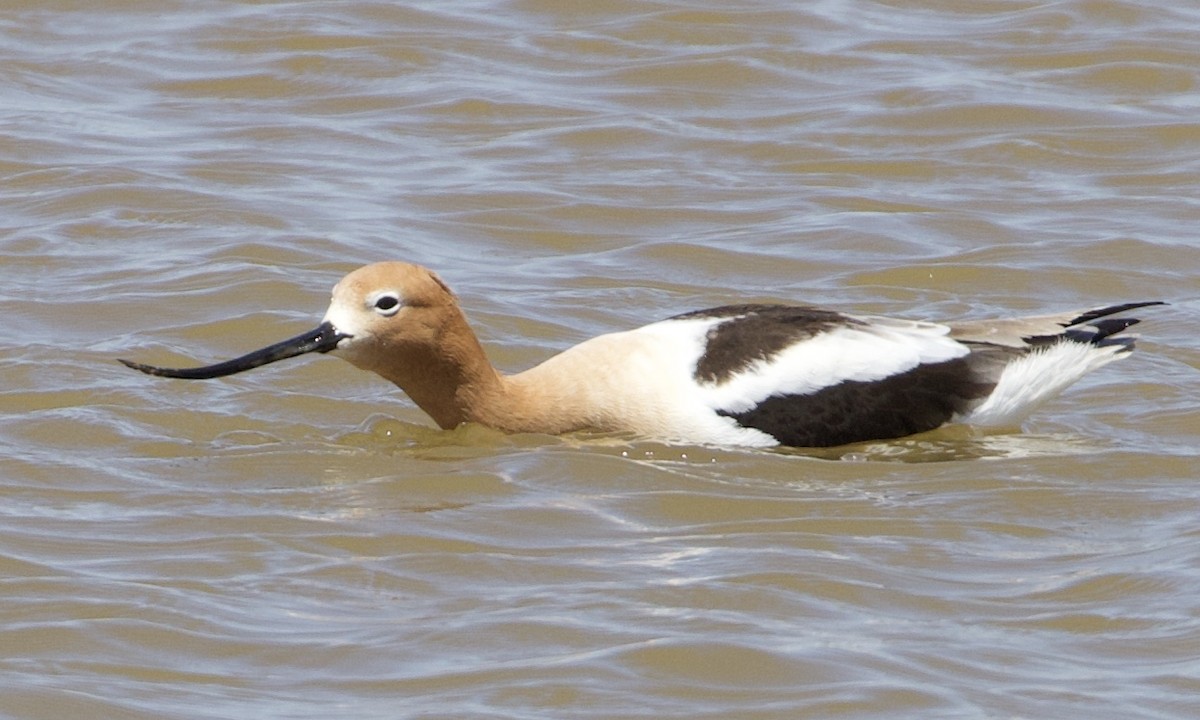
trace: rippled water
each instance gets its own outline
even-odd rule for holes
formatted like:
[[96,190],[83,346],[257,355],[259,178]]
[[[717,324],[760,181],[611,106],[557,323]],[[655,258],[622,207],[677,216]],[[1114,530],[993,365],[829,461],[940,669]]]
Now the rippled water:
[[[397,718],[1193,717],[1200,685],[1200,486],[1198,475],[1200,216],[1200,11],[1191,2],[1010,1],[746,3],[622,2],[179,2],[7,3],[0,14],[0,304],[7,320],[0,408],[0,715],[17,718]],[[499,367],[516,371],[586,337],[703,306],[740,300],[804,300],[846,309],[939,319],[1039,312],[1161,297],[1173,305],[1147,312],[1139,353],[1090,377],[1011,436],[951,430],[914,439],[820,452],[745,452],[602,438],[505,437],[475,427],[441,433],[397,391],[335,359],[310,358],[211,383],[164,382],[119,367],[119,355],[155,362],[222,359],[313,327],[342,272],[375,259],[406,259],[434,267],[455,287]]]

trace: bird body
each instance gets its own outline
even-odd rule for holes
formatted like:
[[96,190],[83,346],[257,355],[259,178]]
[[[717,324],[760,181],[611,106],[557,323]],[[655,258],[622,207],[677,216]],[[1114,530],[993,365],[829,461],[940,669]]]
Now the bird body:
[[156,375],[196,378],[217,377],[307,352],[331,353],[395,383],[443,429],[471,422],[505,431],[559,434],[578,431],[627,432],[645,437],[701,444],[753,446],[825,446],[906,436],[956,421],[990,426],[1011,425],[1087,373],[1129,353],[1133,339],[1113,336],[1139,320],[1112,315],[1159,302],[1130,303],[1089,311],[992,321],[943,324],[855,315],[802,305],[733,305],[687,313],[627,331],[598,336],[566,350],[523,372],[505,376],[492,366],[452,292],[432,271],[408,263],[388,262],[366,266],[349,274],[335,286],[328,312],[318,329],[225,363],[192,369],[165,369],[122,360],[131,367]]

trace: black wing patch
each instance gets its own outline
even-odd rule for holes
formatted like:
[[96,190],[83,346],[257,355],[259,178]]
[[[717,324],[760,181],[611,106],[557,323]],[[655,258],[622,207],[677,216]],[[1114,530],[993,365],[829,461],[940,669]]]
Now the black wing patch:
[[937,363],[920,365],[911,370],[875,381],[845,381],[809,394],[773,396],[745,412],[718,411],[745,427],[757,429],[774,437],[783,445],[798,447],[826,447],[864,441],[897,438],[937,428],[990,393],[995,383],[977,376],[970,356]]
[[861,322],[832,311],[803,306],[756,304],[726,306],[691,312],[670,319],[729,318],[726,322],[719,323],[708,332],[705,351],[695,367],[694,376],[700,382],[715,384],[724,382],[757,361],[766,361],[790,346],[835,327],[862,324]]

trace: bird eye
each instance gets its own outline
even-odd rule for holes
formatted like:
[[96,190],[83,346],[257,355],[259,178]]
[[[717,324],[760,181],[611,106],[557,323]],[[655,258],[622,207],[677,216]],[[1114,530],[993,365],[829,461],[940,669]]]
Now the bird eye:
[[401,304],[399,298],[393,294],[383,294],[376,299],[373,305],[376,311],[385,316],[390,316],[395,314],[398,310]]

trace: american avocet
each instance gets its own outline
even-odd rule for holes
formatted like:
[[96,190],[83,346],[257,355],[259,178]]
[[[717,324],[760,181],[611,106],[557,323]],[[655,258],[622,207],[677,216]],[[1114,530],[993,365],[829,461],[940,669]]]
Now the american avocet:
[[443,429],[471,421],[504,431],[558,434],[581,430],[630,432],[644,437],[700,444],[759,446],[826,446],[906,436],[956,422],[988,426],[1008,426],[1089,372],[1129,353],[1133,339],[1114,336],[1139,320],[1112,315],[1162,302],[1127,303],[1086,311],[1010,319],[940,324],[847,314],[808,306],[755,304],[725,306],[683,314],[630,331],[602,335],[579,344],[526,371],[503,376],[490,363],[450,289],[431,270],[401,262],[383,262],[354,270],[336,285],[324,321],[312,331],[220,364],[173,370],[122,360],[127,366],[154,375],[182,378],[220,377],[309,352],[332,353],[399,386]]

